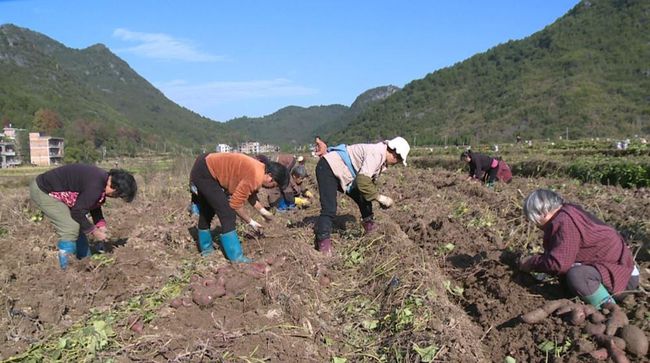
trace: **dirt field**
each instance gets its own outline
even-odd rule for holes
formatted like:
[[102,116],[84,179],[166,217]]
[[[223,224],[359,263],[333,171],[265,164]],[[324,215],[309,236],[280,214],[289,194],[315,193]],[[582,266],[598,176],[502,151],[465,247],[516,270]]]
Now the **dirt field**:
[[[502,362],[509,356],[517,362],[590,362],[593,343],[581,328],[554,316],[536,325],[523,324],[518,316],[554,299],[568,297],[557,280],[539,281],[530,275],[517,272],[514,266],[518,254],[540,250],[541,232],[525,221],[521,209],[522,198],[537,187],[552,187],[616,227],[626,236],[642,272],[642,288],[621,304],[630,321],[648,335],[650,325],[648,276],[650,272],[650,191],[578,183],[567,179],[514,179],[512,183],[489,190],[478,184],[467,184],[460,173],[397,167],[389,170],[380,180],[382,192],[396,199],[393,209],[375,211],[380,230],[363,237],[357,208],[349,198],[340,198],[334,241],[335,257],[327,258],[314,251],[312,226],[319,211],[318,206],[276,215],[261,239],[248,235],[243,242],[245,253],[257,261],[252,265],[230,265],[219,252],[207,258],[200,257],[193,238],[195,220],[185,212],[189,197],[186,188],[190,162],[174,164],[171,171],[138,173],[139,195],[132,204],[111,200],[104,208],[111,236],[104,253],[72,265],[65,273],[58,268],[55,248],[56,236],[50,223],[40,218],[28,201],[28,191],[20,182],[0,189],[0,346],[0,359],[7,361],[150,361],[337,362]],[[199,306],[191,298],[201,284],[225,287],[205,306]],[[649,362],[649,357],[627,356],[634,361]]]

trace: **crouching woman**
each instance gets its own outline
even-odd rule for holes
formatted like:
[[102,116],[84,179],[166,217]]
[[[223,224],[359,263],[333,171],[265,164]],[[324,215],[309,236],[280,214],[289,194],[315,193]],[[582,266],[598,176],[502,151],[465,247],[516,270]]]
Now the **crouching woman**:
[[[107,236],[106,225],[101,207],[105,202],[107,197],[114,198],[120,198],[129,203],[133,200],[137,191],[137,185],[133,176],[129,173],[120,169],[113,169],[107,172],[102,169],[92,165],[80,164],[70,164],[53,169],[39,175],[30,185],[30,198],[53,224],[59,238],[57,245],[59,252],[59,263],[61,268],[65,270],[68,266],[70,257],[75,256],[79,259],[86,257],[91,254],[86,234],[91,234],[98,240],[105,240]],[[92,223],[85,217],[89,212],[92,218]]]
[[262,225],[250,217],[243,206],[247,200],[265,219],[270,220],[273,215],[261,205],[257,198],[257,192],[261,187],[268,188],[284,187],[288,179],[288,174],[285,167],[276,162],[270,162],[264,163],[246,155],[235,153],[209,153],[198,156],[190,173],[190,184],[196,187],[196,193],[192,200],[197,203],[199,212],[198,227],[198,243],[201,254],[205,256],[214,252],[210,226],[215,213],[218,217],[222,228],[219,240],[222,248],[227,259],[233,262],[246,263],[252,261],[244,255],[236,229],[236,217],[238,216],[257,232],[261,231]]
[[557,194],[551,190],[538,189],[530,194],[524,201],[524,212],[527,218],[544,231],[543,242],[544,253],[522,259],[519,263],[520,270],[531,272],[539,272],[562,276],[571,290],[584,301],[598,308],[604,303],[613,302],[612,296],[626,290],[636,289],[639,284],[639,272],[634,263],[632,255],[622,236],[614,229],[580,207],[566,202]]

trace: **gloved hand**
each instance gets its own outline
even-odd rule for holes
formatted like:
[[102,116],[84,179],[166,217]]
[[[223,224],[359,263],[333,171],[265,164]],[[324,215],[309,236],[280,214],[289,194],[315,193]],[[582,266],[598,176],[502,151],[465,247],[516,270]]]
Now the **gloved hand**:
[[310,202],[308,198],[295,197],[295,205],[299,208],[301,208],[306,207],[310,205]]
[[92,233],[95,239],[99,240],[100,241],[105,241],[107,238],[106,228],[104,227],[102,228],[96,228]]
[[306,191],[304,194],[305,197],[310,198],[310,199],[314,197],[313,193],[310,191]]
[[530,272],[532,271],[532,267],[530,264],[532,261],[532,257],[530,256],[526,257],[522,257],[518,262],[518,269],[521,271],[526,272]]
[[259,213],[263,216],[265,220],[269,221],[273,219],[274,215],[269,211],[265,208],[261,208],[259,211]]
[[248,225],[253,228],[253,230],[259,233],[261,233],[263,226],[259,223],[252,219],[251,219]]
[[377,198],[377,200],[383,208],[390,208],[393,204],[394,203],[392,199],[391,198],[384,195],[379,195]]

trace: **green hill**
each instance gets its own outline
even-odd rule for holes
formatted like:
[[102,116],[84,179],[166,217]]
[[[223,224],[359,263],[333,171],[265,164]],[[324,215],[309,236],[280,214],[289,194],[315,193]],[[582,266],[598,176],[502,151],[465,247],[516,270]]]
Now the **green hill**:
[[289,106],[281,109],[270,115],[257,118],[242,117],[228,121],[226,125],[251,140],[280,145],[285,147],[311,143],[316,131],[323,128],[327,129],[326,125],[341,119],[347,113],[349,108],[343,105],[329,105],[327,106],[314,106],[306,108],[295,106]]
[[399,134],[411,139],[417,137],[418,143],[511,141],[518,134],[526,138],[557,138],[568,133],[569,138],[597,136],[625,136],[650,133],[650,0],[585,0],[545,29],[521,40],[507,42],[450,67],[439,70],[411,83],[384,101],[372,106],[334,137],[348,142],[374,140]]
[[172,102],[133,70],[122,60],[100,44],[81,50],[71,49],[41,34],[9,24],[0,26],[0,115],[5,124],[9,120],[17,127],[32,129],[37,128],[32,124],[36,111],[45,109],[55,111],[64,126],[52,133],[63,135],[68,139],[70,147],[93,152],[98,148],[106,147],[109,152],[121,153],[144,149],[163,150],[176,146],[199,148],[203,145],[211,149],[217,142],[231,141],[235,135],[225,126],[201,116]]
[[226,125],[251,140],[257,140],[267,143],[278,144],[286,147],[311,143],[316,135],[327,137],[344,129],[353,120],[367,108],[395,93],[400,88],[393,86],[381,86],[366,91],[357,97],[350,107],[340,105],[314,106],[306,108],[294,106],[286,107],[270,115],[258,118],[238,118],[228,121]]

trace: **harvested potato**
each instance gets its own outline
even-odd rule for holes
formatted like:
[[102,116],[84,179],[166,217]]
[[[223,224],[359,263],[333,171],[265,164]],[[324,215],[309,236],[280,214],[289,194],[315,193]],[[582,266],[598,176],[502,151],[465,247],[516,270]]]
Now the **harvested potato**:
[[626,345],[626,350],[630,353],[634,354],[638,357],[644,357],[648,352],[648,339],[643,331],[636,326],[632,325],[627,325],[622,328],[619,333],[620,337],[625,341]]
[[584,328],[584,332],[590,335],[594,335],[603,334],[605,333],[606,327],[605,325],[601,323],[597,324],[591,323],[590,322],[586,324]]
[[547,318],[551,314],[564,305],[570,305],[570,301],[566,299],[560,299],[558,300],[554,300],[547,303],[543,306],[521,316],[521,320],[527,323],[532,324],[538,323]]
[[606,323],[607,328],[605,333],[610,336],[615,334],[618,329],[623,327],[629,324],[629,321],[624,311],[620,307],[616,306],[611,310],[611,313]]
[[212,304],[213,300],[213,298],[209,293],[207,289],[203,288],[194,290],[192,297],[192,298],[195,303],[201,307],[206,307]]
[[171,299],[170,305],[171,307],[176,309],[182,306],[182,299],[180,298],[176,298],[172,300]]
[[606,360],[609,356],[608,350],[605,348],[600,348],[589,353],[590,356],[596,360],[602,361]]
[[569,320],[572,325],[580,325],[584,323],[586,317],[585,314],[583,307],[579,305],[575,307],[571,310],[571,311]]
[[542,308],[538,308],[521,316],[521,320],[529,324],[534,324],[538,323],[547,318],[549,314],[543,309]]
[[589,316],[590,321],[595,324],[599,324],[605,322],[607,318],[600,312],[597,311],[595,312]]

